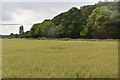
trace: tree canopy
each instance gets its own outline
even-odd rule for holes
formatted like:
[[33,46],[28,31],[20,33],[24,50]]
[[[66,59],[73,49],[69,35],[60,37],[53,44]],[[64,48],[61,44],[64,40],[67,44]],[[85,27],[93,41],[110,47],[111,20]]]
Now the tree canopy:
[[91,5],[83,6],[79,9],[75,7],[73,7],[69,10],[66,12],[60,14],[56,16],[52,19],[51,20],[49,19],[44,20],[43,22],[38,24],[34,24],[31,29],[23,34],[25,38],[26,37],[36,38],[40,37],[57,38],[101,38],[116,38],[114,39],[120,38],[120,33],[119,35],[120,29],[119,27],[118,27],[120,23],[120,15],[119,11],[120,5],[119,6],[120,2],[100,2],[94,5]]

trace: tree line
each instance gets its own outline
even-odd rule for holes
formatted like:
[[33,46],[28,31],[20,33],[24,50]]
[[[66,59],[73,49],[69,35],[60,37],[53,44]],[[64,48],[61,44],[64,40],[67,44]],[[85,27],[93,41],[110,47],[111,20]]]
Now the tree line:
[[60,14],[56,16],[52,19],[51,20],[49,19],[44,20],[42,23],[34,24],[30,30],[22,34],[22,37],[29,38],[36,38],[40,37],[53,38],[77,38],[98,39],[112,39],[110,38],[115,39],[119,39],[120,37],[120,33],[119,35],[120,30],[120,26],[119,28],[120,22],[120,12],[119,14],[120,8],[120,2],[100,2],[94,5],[88,5],[80,7],[80,9],[76,8],[77,7],[72,7],[71,9],[66,12]]

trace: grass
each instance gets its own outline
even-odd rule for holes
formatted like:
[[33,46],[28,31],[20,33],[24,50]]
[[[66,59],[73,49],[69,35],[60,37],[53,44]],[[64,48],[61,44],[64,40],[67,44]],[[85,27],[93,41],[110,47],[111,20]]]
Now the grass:
[[70,41],[54,40],[39,40],[19,39],[3,39],[3,55],[3,78],[117,78],[118,76],[118,45],[117,41],[111,41],[113,40],[107,41],[85,41],[74,40]]

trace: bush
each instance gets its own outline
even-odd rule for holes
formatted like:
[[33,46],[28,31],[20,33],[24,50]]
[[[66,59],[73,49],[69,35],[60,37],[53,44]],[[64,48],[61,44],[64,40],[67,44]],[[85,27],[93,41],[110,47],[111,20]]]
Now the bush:
[[45,37],[38,37],[38,40],[45,40],[47,38]]
[[63,41],[68,41],[72,38],[62,38]]

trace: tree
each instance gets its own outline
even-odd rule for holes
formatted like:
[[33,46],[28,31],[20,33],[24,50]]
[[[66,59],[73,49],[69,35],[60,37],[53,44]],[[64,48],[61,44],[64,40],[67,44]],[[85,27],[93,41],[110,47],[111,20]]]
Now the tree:
[[24,38],[30,38],[30,31],[26,31],[23,35],[24,35]]
[[19,28],[19,34],[23,34],[24,32],[24,28],[22,24]]
[[120,30],[120,26],[119,28],[120,22],[120,13],[117,11],[112,11],[112,14],[111,14],[109,22],[108,23],[108,27],[109,25],[108,29],[110,36],[115,39],[120,39],[120,32],[119,34]]
[[19,28],[19,36],[20,38],[24,38],[24,34],[23,36],[24,32],[24,28],[22,24]]
[[14,34],[14,38],[19,38],[19,35],[18,34]]
[[56,27],[57,33],[61,38],[67,38],[65,37],[74,38],[79,38],[80,37],[79,33],[82,29],[83,21],[82,11],[79,9],[75,7],[71,8],[68,12],[62,13],[59,15],[53,18],[52,21],[54,22]]
[[59,38],[59,36],[57,34],[57,29],[56,31],[55,27],[51,27],[48,32],[48,37],[53,38]]
[[39,37],[37,33],[38,33],[37,30],[37,29],[40,24],[34,24],[30,30],[29,34],[31,38],[35,38]]
[[81,35],[85,34],[83,35],[86,36],[89,38],[92,38],[90,37],[95,38],[110,38],[109,34],[107,30],[108,28],[107,24],[110,19],[110,16],[112,13],[113,12],[106,7],[96,7],[98,8],[94,9],[92,13],[89,17],[88,22],[85,26],[83,32],[81,32]]
[[53,22],[50,20],[44,20],[41,25],[41,30],[42,36],[47,37],[49,37],[48,34],[50,28],[54,26]]

